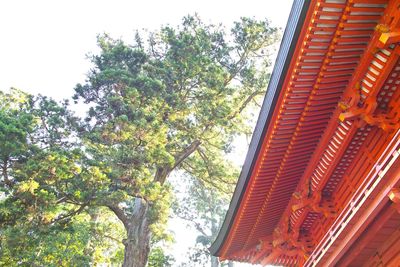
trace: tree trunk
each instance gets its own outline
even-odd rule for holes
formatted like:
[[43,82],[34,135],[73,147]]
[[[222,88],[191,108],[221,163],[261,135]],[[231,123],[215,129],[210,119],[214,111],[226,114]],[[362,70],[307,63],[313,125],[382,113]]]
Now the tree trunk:
[[127,238],[123,240],[124,246],[125,246],[123,267],[145,267],[147,262],[150,249],[149,240],[150,242],[150,234],[148,218],[147,219],[148,211],[148,203],[140,198],[136,198],[133,212],[125,226],[127,233]]

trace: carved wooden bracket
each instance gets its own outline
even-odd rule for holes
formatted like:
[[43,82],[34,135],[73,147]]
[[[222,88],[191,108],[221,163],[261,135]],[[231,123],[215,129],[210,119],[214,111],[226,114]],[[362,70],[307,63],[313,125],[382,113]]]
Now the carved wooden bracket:
[[394,203],[396,208],[399,213],[400,213],[400,189],[398,188],[393,188],[388,195],[388,196],[393,203]]

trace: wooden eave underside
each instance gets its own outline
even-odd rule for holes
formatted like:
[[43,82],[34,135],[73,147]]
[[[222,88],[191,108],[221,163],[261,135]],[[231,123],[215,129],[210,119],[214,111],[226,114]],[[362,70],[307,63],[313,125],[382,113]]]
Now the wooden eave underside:
[[[399,136],[400,100],[399,79],[400,71],[398,37],[399,1],[368,0],[340,1],[315,1],[311,3],[277,103],[250,178],[228,234],[219,253],[221,258],[256,263],[294,266],[299,264],[312,266],[325,262],[331,263],[338,260],[327,256],[327,251],[334,253],[336,238],[347,232],[338,226],[348,225],[357,218],[354,207],[369,205],[367,200],[371,190],[381,185],[375,181],[385,182],[383,170],[392,167],[400,145]],[[335,229],[336,236],[326,235]]]

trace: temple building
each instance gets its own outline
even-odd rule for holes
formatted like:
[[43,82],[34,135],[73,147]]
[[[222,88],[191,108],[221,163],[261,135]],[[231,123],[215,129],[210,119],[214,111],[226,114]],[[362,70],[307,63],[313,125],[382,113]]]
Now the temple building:
[[232,260],[257,264],[283,266],[400,266],[400,60],[400,1],[374,0],[299,0],[294,2],[265,98],[244,164],[224,222],[218,236],[210,249],[211,253],[223,260]]

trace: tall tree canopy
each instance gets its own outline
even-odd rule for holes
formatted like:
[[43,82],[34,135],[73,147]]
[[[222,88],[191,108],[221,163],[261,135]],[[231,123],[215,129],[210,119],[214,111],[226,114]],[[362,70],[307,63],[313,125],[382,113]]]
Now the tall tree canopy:
[[[196,15],[184,18],[181,26],[175,28],[168,26],[143,38],[138,32],[132,45],[103,35],[98,38],[100,53],[89,57],[94,67],[88,72],[86,84],[77,84],[73,98],[76,102],[88,104],[89,109],[84,119],[77,118],[69,110],[67,102],[59,104],[45,97],[33,97],[21,93],[3,94],[0,109],[0,148],[1,182],[0,223],[2,232],[15,230],[14,224],[38,236],[35,242],[46,242],[40,233],[57,233],[58,243],[67,238],[72,238],[77,255],[81,255],[83,263],[89,264],[97,252],[87,249],[96,245],[95,231],[103,238],[105,233],[98,229],[96,217],[106,214],[105,208],[123,224],[124,266],[145,266],[151,245],[167,238],[166,227],[172,196],[172,191],[168,179],[172,172],[179,170],[223,192],[229,191],[233,183],[230,178],[235,170],[224,158],[235,136],[249,130],[244,110],[260,95],[264,93],[269,77],[268,50],[276,40],[276,28],[271,27],[268,22],[245,18],[235,24],[229,36],[221,26],[205,25]],[[5,236],[2,240],[1,254],[7,255],[10,262],[29,262],[31,259],[12,259],[16,248]],[[57,265],[61,258],[56,253],[32,251],[36,255],[50,255],[46,260]],[[71,247],[57,249],[61,255]]]

